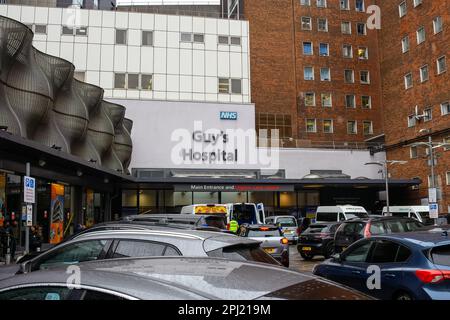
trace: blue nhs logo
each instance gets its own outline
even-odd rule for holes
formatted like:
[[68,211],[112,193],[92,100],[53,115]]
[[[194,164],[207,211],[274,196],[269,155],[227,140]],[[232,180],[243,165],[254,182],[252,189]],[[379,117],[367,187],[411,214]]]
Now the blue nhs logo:
[[238,113],[236,112],[220,112],[220,119],[223,120],[237,120],[238,118]]

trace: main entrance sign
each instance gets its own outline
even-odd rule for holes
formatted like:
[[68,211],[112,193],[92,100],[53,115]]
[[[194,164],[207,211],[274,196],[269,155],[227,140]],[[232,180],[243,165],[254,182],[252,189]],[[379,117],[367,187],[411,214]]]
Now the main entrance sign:
[[295,191],[294,185],[231,185],[209,184],[191,184],[187,185],[175,185],[175,192],[291,192]]

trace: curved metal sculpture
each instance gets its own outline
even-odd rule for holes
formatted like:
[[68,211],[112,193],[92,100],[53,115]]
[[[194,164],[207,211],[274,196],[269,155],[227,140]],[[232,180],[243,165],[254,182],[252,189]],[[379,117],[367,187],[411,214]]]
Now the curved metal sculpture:
[[127,173],[132,151],[132,143],[130,135],[132,122],[124,120],[125,110],[123,106],[103,101],[103,89],[74,79],[74,65],[67,61],[41,52],[32,46],[33,32],[22,23],[0,15],[0,125],[9,132],[77,156],[116,171]]

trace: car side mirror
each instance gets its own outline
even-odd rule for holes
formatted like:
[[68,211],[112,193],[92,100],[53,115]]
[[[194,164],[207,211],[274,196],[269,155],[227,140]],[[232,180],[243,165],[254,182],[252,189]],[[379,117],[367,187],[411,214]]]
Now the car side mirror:
[[333,255],[332,258],[333,260],[337,262],[341,262],[343,261],[342,256],[340,253],[337,253]]
[[21,263],[19,269],[18,274],[25,274],[30,272],[31,270],[31,265],[30,261],[26,261],[26,262]]

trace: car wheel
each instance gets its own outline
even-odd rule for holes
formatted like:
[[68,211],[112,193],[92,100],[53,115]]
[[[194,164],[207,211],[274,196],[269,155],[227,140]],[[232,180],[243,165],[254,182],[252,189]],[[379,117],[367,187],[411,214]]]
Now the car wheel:
[[334,255],[335,253],[335,249],[334,242],[330,241],[326,246],[324,254],[325,258],[328,259]]
[[300,254],[303,259],[307,261],[311,261],[314,257],[314,255],[302,253]]
[[409,293],[405,292],[401,292],[399,293],[395,296],[395,300],[402,301],[402,300],[405,301],[409,301],[413,300],[412,296]]

